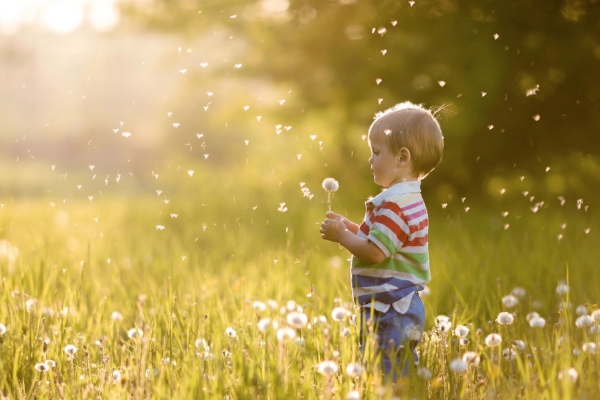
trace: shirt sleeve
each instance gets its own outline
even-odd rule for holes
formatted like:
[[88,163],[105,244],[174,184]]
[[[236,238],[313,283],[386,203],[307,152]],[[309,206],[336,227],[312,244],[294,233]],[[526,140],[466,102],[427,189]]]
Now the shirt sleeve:
[[368,237],[368,239],[376,245],[384,254],[387,258],[398,251],[408,239],[410,231],[406,218],[403,213],[398,204],[391,202],[386,202],[374,210],[374,214],[372,220],[372,225]]

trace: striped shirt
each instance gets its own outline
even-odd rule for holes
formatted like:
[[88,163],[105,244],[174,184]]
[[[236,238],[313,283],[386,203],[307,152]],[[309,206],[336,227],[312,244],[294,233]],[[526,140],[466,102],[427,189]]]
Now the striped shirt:
[[361,306],[374,302],[386,305],[394,304],[394,309],[398,303],[406,303],[415,292],[423,289],[422,285],[430,281],[428,246],[428,217],[426,208],[420,192],[420,181],[410,181],[396,184],[366,202],[366,214],[357,234],[360,238],[366,238],[377,246],[384,254],[386,258],[380,263],[370,264],[353,257],[351,267],[353,295]]

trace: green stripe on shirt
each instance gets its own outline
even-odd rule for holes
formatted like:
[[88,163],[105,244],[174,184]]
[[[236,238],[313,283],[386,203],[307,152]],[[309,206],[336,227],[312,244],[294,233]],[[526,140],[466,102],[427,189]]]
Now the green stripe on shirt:
[[375,264],[371,264],[365,263],[361,261],[355,257],[352,261],[356,260],[356,263],[353,262],[353,268],[373,268],[397,271],[406,273],[410,274],[414,276],[418,279],[424,281],[429,281],[431,278],[429,269],[424,270],[418,267],[397,259],[391,258],[387,258],[383,261],[379,263]]

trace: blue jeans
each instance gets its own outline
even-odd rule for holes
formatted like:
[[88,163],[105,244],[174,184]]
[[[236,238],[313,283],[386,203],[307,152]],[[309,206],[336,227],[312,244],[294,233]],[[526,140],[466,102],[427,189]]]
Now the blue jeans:
[[425,312],[423,303],[418,293],[414,294],[411,303],[406,313],[400,314],[391,306],[387,312],[383,313],[369,307],[363,307],[361,313],[361,328],[360,332],[361,346],[364,352],[366,341],[368,337],[368,330],[367,326],[371,326],[377,338],[378,351],[381,357],[381,366],[385,377],[395,382],[397,377],[408,375],[408,362],[418,363],[418,356],[416,349],[424,329]]

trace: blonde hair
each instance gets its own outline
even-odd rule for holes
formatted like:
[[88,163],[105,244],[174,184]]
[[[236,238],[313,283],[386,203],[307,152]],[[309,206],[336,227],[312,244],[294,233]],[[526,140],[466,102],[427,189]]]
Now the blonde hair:
[[434,112],[424,108],[421,104],[417,105],[410,102],[403,102],[375,115],[375,119],[368,132],[383,132],[387,138],[390,149],[393,153],[397,153],[404,147],[410,150],[413,167],[413,172],[417,174],[419,179],[425,178],[441,161],[443,153],[444,143],[442,132],[439,124],[435,116],[436,113],[444,109],[443,105]]

